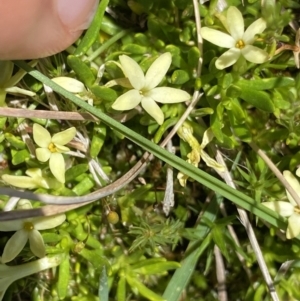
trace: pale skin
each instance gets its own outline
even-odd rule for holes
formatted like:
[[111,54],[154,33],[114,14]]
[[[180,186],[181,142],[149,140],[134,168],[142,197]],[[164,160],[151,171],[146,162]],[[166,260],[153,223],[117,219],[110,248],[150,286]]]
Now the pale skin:
[[35,59],[45,57],[61,52],[77,40],[82,33],[84,29],[87,29],[92,19],[98,4],[99,0],[28,0],[24,1],[16,0],[1,0],[0,13],[0,60]]

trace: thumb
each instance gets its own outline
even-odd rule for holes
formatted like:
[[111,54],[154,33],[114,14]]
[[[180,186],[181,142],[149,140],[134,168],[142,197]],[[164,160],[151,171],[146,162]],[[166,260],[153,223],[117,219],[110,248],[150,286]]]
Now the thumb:
[[62,51],[76,41],[84,29],[87,29],[96,11],[99,0],[28,0],[24,1],[16,0],[1,0],[0,11],[0,28],[3,28],[0,32],[0,60],[19,59],[31,59],[49,56]]

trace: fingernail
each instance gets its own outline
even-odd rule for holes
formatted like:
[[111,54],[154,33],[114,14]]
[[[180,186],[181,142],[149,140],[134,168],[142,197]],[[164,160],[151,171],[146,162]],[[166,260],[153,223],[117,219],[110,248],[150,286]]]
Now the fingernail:
[[70,31],[75,31],[87,29],[91,22],[93,18],[98,6],[99,0],[57,0],[56,2],[57,12],[60,19],[63,24],[68,27]]

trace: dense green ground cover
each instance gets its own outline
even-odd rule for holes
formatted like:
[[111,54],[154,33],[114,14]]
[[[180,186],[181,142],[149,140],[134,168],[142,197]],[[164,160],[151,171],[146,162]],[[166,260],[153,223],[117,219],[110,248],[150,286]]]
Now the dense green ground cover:
[[[0,216],[0,245],[3,250],[0,268],[0,297],[4,300],[118,300],[223,300],[300,300],[299,280],[300,186],[297,181],[300,133],[299,122],[299,5],[297,1],[223,1],[161,0],[137,1],[107,0],[101,2],[91,27],[77,42],[63,53],[35,62],[1,62],[0,90],[1,104],[0,132],[1,168],[0,206],[3,211]],[[30,208],[46,208],[43,214],[53,217],[34,217]],[[4,223],[3,218],[16,219],[15,208],[21,209],[21,220]],[[38,202],[33,194],[17,194],[16,188],[42,195]],[[12,243],[15,233],[26,243],[25,247]],[[46,205],[55,201],[68,206]],[[79,201],[90,201],[84,206],[77,205]],[[148,151],[155,156],[150,159],[144,151]],[[46,199],[45,194],[58,196]],[[61,214],[53,218],[58,209]],[[25,89],[16,91],[12,87]]]

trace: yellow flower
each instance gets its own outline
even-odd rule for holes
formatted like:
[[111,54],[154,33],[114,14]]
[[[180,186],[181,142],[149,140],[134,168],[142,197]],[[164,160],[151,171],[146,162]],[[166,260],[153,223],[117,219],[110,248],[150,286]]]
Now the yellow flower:
[[182,90],[168,87],[157,87],[158,85],[166,74],[172,62],[171,54],[168,52],[163,54],[155,60],[148,70],[144,76],[144,74],[140,66],[132,59],[126,55],[122,55],[119,57],[122,68],[125,75],[128,79],[133,89],[130,90],[116,99],[112,106],[113,109],[118,110],[130,110],[140,104],[148,114],[154,118],[160,126],[164,121],[164,114],[156,102],[163,103],[177,103],[186,101],[190,99],[190,95],[186,92]]
[[50,133],[44,128],[38,124],[33,124],[33,137],[35,142],[40,148],[36,148],[36,154],[38,161],[45,162],[49,160],[49,167],[51,171],[54,176],[59,182],[64,183],[65,181],[65,162],[62,153],[68,152],[70,148],[63,146],[68,143],[75,137],[76,133],[75,126],[59,133],[55,134],[51,137]]
[[201,34],[204,39],[220,47],[229,48],[229,49],[217,59],[215,65],[217,69],[223,69],[232,65],[235,64],[241,55],[247,60],[253,63],[260,64],[267,61],[269,54],[265,51],[252,45],[254,43],[256,35],[262,33],[266,27],[266,22],[261,18],[253,22],[244,32],[244,21],[241,12],[236,7],[232,6],[228,8],[226,18],[226,29],[228,30],[229,34],[207,27],[203,27],[201,30]]

